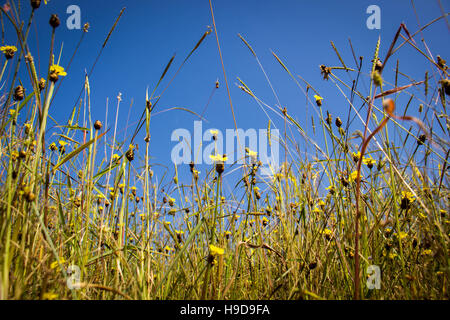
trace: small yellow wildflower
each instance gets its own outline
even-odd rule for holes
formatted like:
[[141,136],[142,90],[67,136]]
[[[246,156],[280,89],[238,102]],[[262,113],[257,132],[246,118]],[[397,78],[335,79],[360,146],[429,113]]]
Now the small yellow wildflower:
[[427,249],[423,251],[422,254],[423,255],[430,256],[432,254],[432,250],[431,249]]
[[245,148],[246,153],[251,157],[254,158],[256,158],[258,153],[249,149],[250,148]]
[[396,253],[392,252],[390,252],[388,256],[389,258],[389,259],[393,260],[394,259],[398,256]]
[[414,196],[411,192],[407,191],[402,191],[402,199],[408,199],[410,203],[411,203],[415,201],[415,197]]
[[407,233],[402,231],[400,231],[399,234],[399,238],[400,240],[406,238],[407,237]]
[[67,74],[64,69],[64,68],[58,65],[53,64],[50,68],[50,73],[59,76],[66,76]]
[[368,157],[364,157],[363,159],[363,163],[370,169],[372,169],[373,166],[376,162],[377,161],[372,158]]
[[18,49],[14,46],[2,46],[1,48],[0,46],[0,51],[4,53],[6,59],[8,60],[13,58],[15,53],[17,50]]
[[168,254],[172,251],[174,251],[174,249],[168,246],[167,245],[164,249],[164,251]]
[[331,240],[332,238],[332,234],[333,234],[331,230],[327,228],[325,228],[322,232],[322,233],[325,237],[327,240]]
[[228,160],[228,157],[224,155],[220,155],[220,154],[218,155],[210,155],[209,157],[215,162],[224,162]]
[[322,99],[322,97],[318,95],[314,95],[314,100],[315,98],[316,104],[320,107],[322,104],[323,97]]
[[314,213],[320,213],[323,211],[319,208],[315,207],[312,211]]
[[351,182],[356,181],[358,173],[357,171],[353,171],[350,175],[349,177],[349,181]]
[[[51,263],[50,268],[52,269],[56,269],[54,268],[58,267],[59,263],[58,265],[58,261],[55,261]],[[62,258],[59,260],[60,264],[63,264],[67,261],[63,258]]]
[[352,155],[353,160],[355,163],[358,162],[361,156],[361,154],[359,150],[357,153],[353,152]]
[[47,292],[45,293],[44,293],[42,297],[44,301],[45,300],[54,300],[58,298],[58,294],[51,292]]
[[7,51],[12,51],[16,52],[17,50],[18,49],[14,46],[1,46],[0,49],[1,52],[5,53]]
[[210,253],[212,256],[223,255],[224,253],[224,249],[218,247],[211,244],[209,245]]

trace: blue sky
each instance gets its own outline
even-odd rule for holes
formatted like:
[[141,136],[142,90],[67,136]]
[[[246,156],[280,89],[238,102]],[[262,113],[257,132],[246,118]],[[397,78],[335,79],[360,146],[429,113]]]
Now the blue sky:
[[[238,127],[245,129],[267,127],[267,118],[254,101],[236,86],[237,77],[241,78],[261,100],[272,106],[276,106],[276,101],[256,61],[238,37],[238,32],[249,42],[258,55],[284,107],[303,126],[310,122],[305,117],[305,96],[272,56],[271,50],[281,58],[293,73],[306,79],[324,98],[324,113],[327,109],[335,116],[347,119],[348,104],[331,81],[323,81],[318,65],[340,66],[339,61],[329,43],[332,39],[348,66],[356,67],[347,41],[350,37],[357,57],[364,56],[364,71],[368,74],[377,38],[381,37],[381,57],[384,57],[398,27],[403,21],[412,33],[419,28],[410,0],[380,1],[373,0],[343,1],[326,0],[310,1],[231,1],[214,1],[215,16]],[[109,98],[108,127],[114,125],[116,97],[120,91],[122,96],[119,119],[119,137],[123,134],[129,117],[128,136],[132,133],[145,105],[145,92],[147,87],[152,91],[170,57],[176,53],[175,62],[157,93],[161,91],[185,57],[212,23],[208,1],[150,1],[136,0],[120,1],[53,0],[38,10],[36,23],[30,34],[30,44],[42,71],[47,64],[50,35],[48,20],[51,13],[57,13],[63,21],[56,34],[56,53],[63,46],[61,65],[66,66],[81,35],[82,30],[68,30],[65,25],[67,6],[74,4],[80,6],[82,23],[89,22],[91,27],[83,42],[53,105],[50,113],[61,124],[66,122],[83,83],[85,70],[90,69],[108,32],[121,9],[126,6],[125,13],[111,37],[90,80],[93,120],[105,118],[106,99]],[[223,130],[234,127],[214,34],[210,34],[184,67],[161,99],[155,112],[174,107],[184,107],[198,113],[202,113],[217,78],[221,85],[208,106],[205,116],[209,122],[203,124],[204,130],[213,127]],[[151,152],[155,162],[169,164],[171,148],[176,144],[170,141],[171,132],[179,127],[193,130],[193,121],[199,119],[183,111],[172,111],[156,115],[152,120],[151,127],[152,138]],[[406,46],[392,58],[385,72],[386,80],[392,82],[396,58],[400,59],[400,70],[418,81],[423,80],[424,72],[432,68],[416,50]],[[446,60],[449,51],[448,30],[443,19],[422,33],[434,57],[439,54]],[[442,14],[437,0],[415,0],[415,5],[422,25]],[[366,26],[366,8],[373,3],[381,7],[381,30],[369,30]],[[7,26],[6,39],[14,39],[12,27]],[[318,129],[315,138],[321,146],[322,134]],[[450,3],[442,0],[444,11],[449,11]],[[349,79],[345,72],[336,72],[348,83]],[[405,85],[410,81],[401,76],[398,84]],[[136,139],[143,146],[144,131]],[[362,79],[368,89],[369,79],[365,75]],[[39,56],[36,50],[36,38],[39,38]],[[424,91],[420,86],[415,92]],[[414,102],[415,110],[420,102]]]

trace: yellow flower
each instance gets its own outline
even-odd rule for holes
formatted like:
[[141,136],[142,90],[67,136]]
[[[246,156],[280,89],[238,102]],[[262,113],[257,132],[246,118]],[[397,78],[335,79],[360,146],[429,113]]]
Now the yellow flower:
[[[56,269],[54,268],[58,267],[59,263],[58,265],[58,261],[53,261],[55,262],[52,262],[50,266],[51,268],[52,269]],[[62,258],[59,260],[60,264],[64,264],[66,262],[64,258]]]
[[218,247],[211,244],[209,245],[210,253],[212,256],[223,255],[224,253],[224,249]]
[[249,149],[250,148],[245,148],[245,150],[250,157],[257,157],[257,155],[258,153]]
[[314,213],[320,213],[323,211],[319,208],[315,207],[312,211]]
[[224,155],[210,155],[210,158],[215,162],[224,162],[228,160],[228,157]]
[[8,51],[16,52],[17,50],[18,49],[14,46],[2,46],[1,48],[0,46],[0,51],[4,53]]
[[67,74],[64,69],[63,67],[55,64],[50,67],[50,73],[55,74],[58,76],[66,76]]
[[368,157],[369,158],[364,157],[363,159],[363,163],[369,167],[370,170],[376,162],[377,161],[372,158]]
[[356,181],[358,173],[356,172],[358,171],[354,171],[350,174],[349,179],[350,182]]
[[211,135],[216,136],[218,135],[219,131],[217,130],[210,130]]
[[56,151],[57,149],[57,147],[55,143],[54,142],[50,144],[49,149],[52,151]]
[[165,253],[171,253],[169,252],[174,251],[174,249],[168,246],[167,246],[163,249],[167,252]]
[[361,156],[361,154],[359,150],[357,153],[353,152],[352,155],[352,157],[354,162],[358,162]]
[[58,142],[60,146],[66,146],[68,143],[66,141],[62,140],[61,140]]
[[318,95],[314,95],[314,100],[315,98],[316,104],[320,107],[322,104],[323,97],[322,99],[322,97]]
[[407,191],[402,191],[402,199],[407,199],[411,203],[415,201],[415,198],[411,192]]
[[13,118],[16,114],[16,110],[14,109],[10,109],[9,112],[9,113]]
[[407,233],[402,231],[400,231],[399,234],[399,239],[403,239],[407,237]]
[[54,292],[47,292],[45,293],[44,293],[42,298],[44,299],[42,300],[54,300],[58,298],[58,294],[52,293]]
[[318,205],[322,207],[323,206],[325,206],[325,202],[323,200],[319,200]]
[[399,255],[395,254],[397,253],[391,252],[389,254],[389,259],[393,260],[394,259]]
[[431,249],[427,249],[423,251],[422,254],[422,255],[426,255],[430,256],[432,254],[432,250]]
[[4,46],[0,47],[0,52],[1,50],[4,54],[6,59],[8,60],[13,58],[15,53],[17,50],[18,49],[14,46]]
[[117,154],[113,154],[112,156],[112,160],[115,161],[116,161],[120,158]]

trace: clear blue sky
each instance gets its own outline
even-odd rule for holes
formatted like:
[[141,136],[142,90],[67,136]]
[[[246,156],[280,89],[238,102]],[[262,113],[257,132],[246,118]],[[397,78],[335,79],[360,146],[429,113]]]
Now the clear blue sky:
[[[293,117],[305,126],[305,97],[270,53],[271,49],[281,58],[295,75],[300,75],[319,91],[324,100],[324,111],[328,110],[335,116],[347,119],[348,105],[331,81],[322,80],[318,65],[340,66],[339,60],[329,44],[332,39],[349,67],[356,67],[347,41],[350,37],[357,57],[364,56],[364,71],[368,73],[377,39],[381,35],[381,57],[384,57],[398,27],[403,21],[412,33],[419,27],[410,0],[380,1],[375,0],[341,1],[329,0],[307,1],[215,1],[213,6],[238,126],[242,129],[267,127],[267,119],[256,103],[235,86],[238,76],[265,102],[274,107],[276,101],[254,58],[236,35],[242,34],[257,53],[282,103]],[[108,43],[90,81],[93,118],[104,121],[106,101],[109,97],[109,127],[114,124],[116,97],[120,91],[123,99],[120,110],[119,134],[123,136],[129,113],[129,123],[134,124],[143,112],[146,86],[152,91],[170,57],[176,52],[174,64],[160,89],[164,88],[167,81],[212,22],[208,1],[188,0],[155,1],[133,0],[121,1],[51,0],[47,6],[43,5],[37,12],[36,28],[32,29],[30,40],[36,60],[36,30],[38,30],[40,66],[41,70],[47,65],[50,34],[48,20],[51,13],[58,13],[62,21],[56,36],[56,53],[64,43],[61,66],[67,65],[81,34],[82,30],[69,30],[65,27],[66,9],[71,3],[81,7],[82,23],[89,22],[91,26],[50,111],[54,118],[62,124],[66,121],[82,86],[85,71],[90,69],[108,32],[121,9],[127,7],[124,14]],[[223,130],[234,127],[220,63],[215,36],[211,33],[196,52],[163,96],[155,112],[174,107],[186,107],[198,113],[202,112],[217,78],[222,85],[214,96],[205,115],[209,122],[204,124],[204,129],[215,127]],[[177,128],[192,129],[196,117],[181,111],[171,111],[153,117],[151,125],[151,153],[155,158],[154,162],[170,164],[170,150],[176,144],[170,141],[171,132]],[[392,72],[396,59],[400,59],[400,70],[419,81],[431,67],[421,55],[408,46],[393,57],[386,71],[387,80],[393,82]],[[425,31],[424,35],[431,52],[448,60],[449,46],[447,24],[441,20]],[[441,10],[436,0],[415,0],[421,25],[441,15]],[[369,30],[366,26],[366,9],[371,3],[381,7],[381,30]],[[6,38],[13,38],[12,27],[6,27]],[[444,11],[450,11],[450,1],[443,0]],[[144,146],[143,131],[136,141]],[[404,85],[410,82],[401,76],[398,84]],[[320,144],[322,134],[319,129],[315,138]],[[346,82],[350,81],[344,72],[338,72]],[[368,88],[369,79],[365,76],[363,80]],[[129,136],[134,129],[133,125],[128,131]],[[134,103],[130,112],[129,107],[133,99]]]

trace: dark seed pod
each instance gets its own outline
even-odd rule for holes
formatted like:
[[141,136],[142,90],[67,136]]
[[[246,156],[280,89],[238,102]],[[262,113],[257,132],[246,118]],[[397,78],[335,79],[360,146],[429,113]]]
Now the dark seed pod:
[[96,130],[100,130],[102,127],[102,125],[101,121],[97,120],[94,124],[95,131]]
[[127,156],[128,161],[130,161],[130,162],[134,160],[134,153],[133,149],[129,149],[126,153],[126,158]]
[[312,270],[316,268],[317,266],[317,262],[311,262],[309,265],[309,269]]
[[224,172],[224,163],[216,163],[215,168],[216,168],[216,172],[220,175]]
[[445,79],[440,81],[442,85],[443,89],[444,87],[445,94],[450,96],[450,81],[449,79]]
[[339,128],[342,126],[342,122],[340,118],[338,116],[335,121],[335,125]]
[[25,90],[23,86],[20,85],[15,88],[14,95],[13,97],[15,101],[19,101],[23,100],[25,94]]
[[426,136],[427,135],[423,134],[419,136],[419,141],[418,139],[417,143],[419,146],[424,144],[426,140]]
[[57,28],[60,24],[60,20],[57,14],[52,14],[50,20],[49,19],[49,23],[54,29]]
[[39,8],[41,4],[41,0],[31,0],[30,3],[33,9],[37,9]]
[[14,57],[15,53],[15,48],[13,49],[14,48],[9,48],[4,51],[5,58],[8,60],[12,59]]

